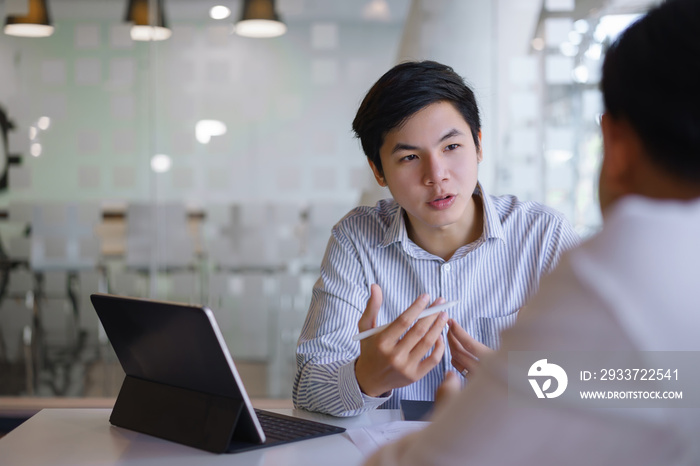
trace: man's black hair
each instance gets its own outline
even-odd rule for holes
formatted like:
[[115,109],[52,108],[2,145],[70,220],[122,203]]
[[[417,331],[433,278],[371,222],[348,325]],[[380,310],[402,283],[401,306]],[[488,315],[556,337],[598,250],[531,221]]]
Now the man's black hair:
[[412,61],[398,64],[382,76],[370,89],[362,102],[352,123],[353,130],[361,142],[363,150],[370,161],[383,173],[379,151],[388,132],[401,126],[410,117],[420,110],[436,102],[450,102],[460,113],[470,127],[476,148],[480,148],[478,136],[481,126],[478,106],[473,92],[460,76],[450,67],[433,61]]
[[680,179],[700,184],[700,0],[669,0],[656,7],[621,34],[608,50],[604,61],[601,85],[606,110],[612,117],[627,120],[640,138],[650,159],[660,168]]

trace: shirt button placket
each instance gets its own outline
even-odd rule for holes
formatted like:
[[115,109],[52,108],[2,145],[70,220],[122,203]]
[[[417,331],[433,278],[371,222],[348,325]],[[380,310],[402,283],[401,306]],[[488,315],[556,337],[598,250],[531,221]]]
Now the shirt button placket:
[[440,288],[438,297],[439,296],[445,297],[445,293],[450,289],[451,281],[449,277],[452,266],[450,263],[443,263],[440,268],[440,282],[439,284]]
[[[445,295],[445,291],[449,289],[450,284],[451,280],[449,278],[450,272],[453,266],[449,263],[444,263],[441,268],[441,295],[446,299]],[[444,330],[443,335],[445,346],[445,352],[442,359],[443,373],[447,373],[449,370],[451,365],[450,362],[451,357],[447,340],[446,330]]]

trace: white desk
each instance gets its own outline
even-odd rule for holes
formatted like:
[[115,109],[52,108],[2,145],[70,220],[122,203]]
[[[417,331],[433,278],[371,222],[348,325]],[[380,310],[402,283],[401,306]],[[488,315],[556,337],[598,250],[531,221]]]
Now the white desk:
[[[345,433],[241,453],[218,455],[113,426],[109,424],[110,409],[44,409],[32,417],[0,440],[0,464],[8,466],[42,465],[63,466],[99,465],[148,466],[239,465],[305,465],[361,465],[364,458]],[[400,412],[396,410],[376,410],[354,418],[339,418],[289,409],[273,409],[272,411],[341,426],[349,429],[400,420]]]

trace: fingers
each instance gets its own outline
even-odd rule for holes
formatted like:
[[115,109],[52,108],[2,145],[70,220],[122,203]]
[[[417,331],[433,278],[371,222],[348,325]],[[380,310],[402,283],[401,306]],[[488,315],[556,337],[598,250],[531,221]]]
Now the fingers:
[[[400,342],[405,348],[413,348],[417,345],[419,341],[423,340],[423,347],[418,350],[425,354],[431,346],[432,347],[438,337],[441,333],[447,323],[447,312],[440,312],[440,313],[425,317],[418,320],[413,324]],[[446,301],[441,297],[434,301],[431,307],[441,304]],[[439,329],[433,327],[439,323]]]
[[450,319],[450,332],[456,337],[460,340],[464,340],[465,342],[470,341],[471,337],[454,319]]
[[465,377],[471,372],[475,371],[479,366],[479,360],[491,350],[487,347],[473,338],[452,319],[449,322],[450,327],[447,336],[448,343],[450,347],[452,356],[451,362],[454,367]]
[[359,331],[363,331],[368,330],[376,326],[376,320],[382,303],[383,297],[380,286],[376,284],[372,284],[370,288],[370,297],[368,300],[365,310],[358,323],[358,327]]
[[417,355],[422,358],[439,340],[444,347],[444,342],[441,336],[443,330],[447,324],[448,318],[446,312],[441,312],[433,316],[429,316],[419,320],[408,332],[399,344],[407,348],[411,348],[409,352],[413,355]]
[[474,338],[461,327],[454,319],[450,319],[449,322],[448,340],[450,343],[454,342],[457,347],[463,349],[477,359],[480,359],[486,355],[491,349]]
[[452,364],[461,374],[466,375],[463,370],[472,371],[478,366],[479,359],[464,347],[454,334],[448,331],[447,336],[448,343],[450,347],[452,356]]
[[[438,337],[434,342],[434,346],[431,346],[432,350],[431,354],[420,361],[417,366],[418,379],[424,376],[441,361],[445,351],[445,345],[443,339]],[[430,346],[424,353],[414,349],[413,357],[422,358],[430,348]]]
[[462,376],[466,378],[472,373],[476,372],[479,368],[479,361],[474,359],[471,357],[465,357],[461,358],[456,356],[454,352],[451,361],[452,366],[459,371]]
[[429,296],[426,294],[421,294],[411,305],[411,306],[392,322],[386,330],[382,333],[386,335],[387,339],[393,342],[397,342],[414,323],[420,314],[420,313],[424,311],[429,302]]
[[453,352],[468,352],[456,334],[453,330],[453,325],[451,325],[447,333],[447,337],[450,347]]

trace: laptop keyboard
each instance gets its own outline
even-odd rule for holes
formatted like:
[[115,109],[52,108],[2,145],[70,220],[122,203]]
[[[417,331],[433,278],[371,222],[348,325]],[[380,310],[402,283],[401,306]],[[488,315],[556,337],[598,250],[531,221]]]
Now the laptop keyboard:
[[254,410],[256,414],[264,432],[267,438],[266,444],[272,443],[285,442],[307,439],[344,432],[344,428],[299,418],[279,414],[257,409]]

